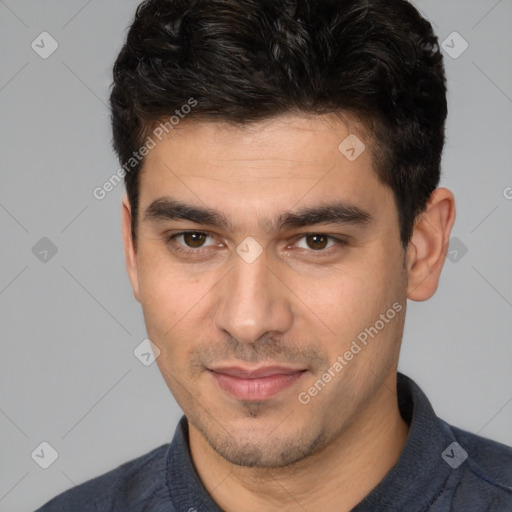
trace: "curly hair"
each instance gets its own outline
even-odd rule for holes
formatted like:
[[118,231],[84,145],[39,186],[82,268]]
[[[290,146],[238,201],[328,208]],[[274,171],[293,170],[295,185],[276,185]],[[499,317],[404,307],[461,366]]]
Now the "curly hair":
[[[401,240],[405,248],[411,237],[415,219],[425,208],[431,194],[439,182],[447,109],[444,65],[437,38],[430,23],[409,3],[404,0],[148,0],[139,5],[125,43],[114,65],[111,98],[113,145],[121,163],[126,162],[140,148],[153,126],[194,99],[194,104],[186,119],[217,120],[243,124],[292,112],[314,114],[351,113],[356,115],[370,135],[373,161],[379,180],[393,190],[399,216]],[[132,235],[136,241],[139,175],[145,160],[141,159],[124,177],[132,212]]]

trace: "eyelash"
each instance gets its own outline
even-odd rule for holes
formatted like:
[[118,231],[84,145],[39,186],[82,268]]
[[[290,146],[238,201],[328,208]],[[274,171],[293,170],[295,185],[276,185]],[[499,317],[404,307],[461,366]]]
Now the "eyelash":
[[[201,247],[197,249],[187,248],[174,240],[178,237],[187,234],[198,234],[213,238],[210,234],[204,231],[197,231],[191,230],[189,231],[182,231],[166,237],[166,243],[173,245],[173,250],[183,255],[196,255],[201,253],[213,246],[208,246],[205,248]],[[347,241],[319,232],[303,233],[296,238],[295,243],[304,238],[315,235],[323,236],[327,237],[329,241],[333,241],[337,244],[325,249],[320,249],[316,251],[312,250],[300,249],[305,250],[314,257],[320,257],[333,254],[332,253],[331,249],[335,249],[337,245],[343,247],[348,245]]]

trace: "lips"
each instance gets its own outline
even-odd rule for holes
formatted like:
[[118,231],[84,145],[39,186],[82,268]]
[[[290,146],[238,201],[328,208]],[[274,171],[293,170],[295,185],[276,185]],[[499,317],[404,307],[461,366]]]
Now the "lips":
[[240,400],[251,401],[261,401],[269,399],[289,387],[295,382],[302,377],[306,370],[279,366],[270,366],[255,368],[245,368],[237,366],[228,366],[224,367],[211,368],[210,373],[221,389],[233,397]]

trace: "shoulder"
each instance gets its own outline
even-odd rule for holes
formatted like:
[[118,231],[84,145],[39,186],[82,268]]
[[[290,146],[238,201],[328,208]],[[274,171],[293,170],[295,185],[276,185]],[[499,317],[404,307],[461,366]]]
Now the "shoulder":
[[150,504],[158,502],[162,497],[170,506],[166,480],[166,460],[169,444],[165,444],[139,457],[129,461],[106,473],[85,482],[66,491],[52,499],[35,512],[61,512],[73,510],[75,512],[96,512],[119,510],[155,510]]
[[[495,441],[469,432],[456,427],[450,427],[456,441],[445,450],[444,457],[447,462],[452,455],[452,460],[459,459],[454,462],[453,473],[459,472],[460,477],[454,479],[457,483],[454,492],[454,504],[462,500],[466,504],[467,496],[474,496],[478,502],[487,506],[486,510],[512,510],[512,448]],[[472,510],[469,506],[468,510]]]
[[426,396],[414,381],[400,373],[398,383],[400,412],[410,425],[408,458],[405,473],[410,472],[410,468],[414,468],[414,480],[420,481],[420,486],[424,489],[431,488],[431,493],[426,510],[439,512],[449,510],[455,512],[497,512],[512,511],[512,448],[500,443],[451,425],[437,416]]
[[469,464],[469,469],[482,478],[498,487],[502,487],[512,493],[512,448],[496,441],[480,436],[452,426],[451,428],[454,435],[460,445],[467,453]]

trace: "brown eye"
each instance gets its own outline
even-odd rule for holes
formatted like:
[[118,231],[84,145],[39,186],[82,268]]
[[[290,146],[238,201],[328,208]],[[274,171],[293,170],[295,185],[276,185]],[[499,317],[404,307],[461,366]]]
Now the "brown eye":
[[326,246],[330,237],[320,234],[312,234],[306,236],[306,242],[309,248],[316,250],[320,250],[325,249]]
[[[180,233],[176,233],[175,235],[167,236],[166,241],[170,248],[174,251],[191,256],[213,247],[215,244],[215,240],[207,233],[200,231],[183,231]],[[210,238],[212,243],[208,243],[207,238]]]
[[190,232],[188,233],[183,233],[182,235],[184,243],[189,247],[193,248],[197,248],[202,247],[208,235],[204,233],[196,232]]
[[301,236],[295,244],[296,247],[304,251],[303,254],[309,253],[310,257],[314,255],[319,257],[323,256],[332,255],[336,250],[340,250],[348,244],[342,239],[322,233],[306,233]]

